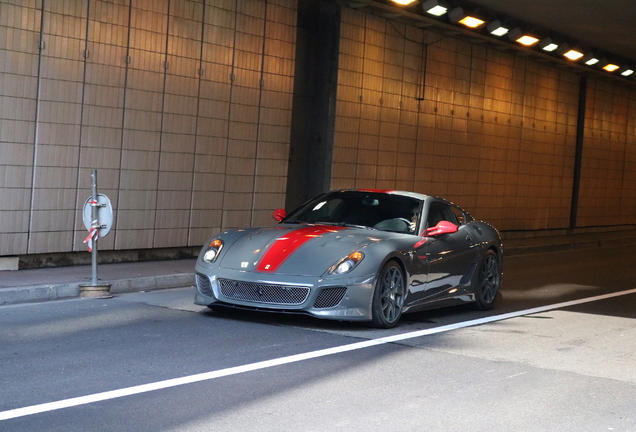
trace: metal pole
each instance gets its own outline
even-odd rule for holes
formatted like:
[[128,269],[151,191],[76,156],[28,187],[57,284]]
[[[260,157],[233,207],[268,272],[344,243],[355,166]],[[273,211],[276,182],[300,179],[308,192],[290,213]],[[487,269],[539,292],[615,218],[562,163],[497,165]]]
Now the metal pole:
[[[80,297],[91,298],[111,298],[110,292],[111,284],[105,283],[99,284],[98,279],[98,241],[100,234],[106,235],[112,222],[112,210],[108,198],[102,195],[102,203],[100,203],[97,187],[97,170],[92,170],[91,175],[92,182],[91,195],[86,204],[91,206],[90,213],[90,224],[86,222],[87,216],[87,210],[84,206],[83,213],[84,223],[89,229],[89,234],[85,242],[89,243],[91,249],[92,265],[92,276],[90,285],[80,284]],[[106,225],[102,226],[99,219],[99,208],[104,206],[108,211],[102,214],[102,220],[106,222]],[[101,229],[106,229],[102,233]]]
[[[97,186],[97,170],[92,170],[91,176],[92,182],[91,201],[95,202],[91,206],[91,223],[99,226],[98,215],[98,207],[96,203],[98,201]],[[99,230],[98,233],[95,237],[93,242],[92,253],[92,286],[97,286],[98,282],[98,273],[97,260],[98,246]]]

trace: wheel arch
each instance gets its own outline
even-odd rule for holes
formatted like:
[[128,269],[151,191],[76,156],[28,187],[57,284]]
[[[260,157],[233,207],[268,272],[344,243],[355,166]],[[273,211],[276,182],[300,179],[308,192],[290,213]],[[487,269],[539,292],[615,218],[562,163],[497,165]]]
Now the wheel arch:
[[405,284],[408,283],[408,275],[410,274],[408,271],[405,263],[403,257],[396,253],[394,253],[386,256],[382,263],[378,267],[378,276],[383,268],[391,261],[395,261],[399,266],[402,272]]
[[500,270],[500,274],[503,275],[503,249],[501,245],[493,244],[492,244],[486,249],[486,253],[488,251],[493,251],[495,254],[499,263]]

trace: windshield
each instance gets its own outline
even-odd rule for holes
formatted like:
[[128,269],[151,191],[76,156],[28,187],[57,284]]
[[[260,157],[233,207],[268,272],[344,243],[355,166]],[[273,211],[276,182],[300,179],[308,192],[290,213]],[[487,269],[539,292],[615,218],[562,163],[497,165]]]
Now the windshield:
[[379,230],[406,233],[415,233],[417,228],[421,211],[421,200],[404,196],[373,192],[351,191],[341,191],[328,193],[320,196],[306,204],[290,214],[282,223],[325,223],[360,226],[374,228]]

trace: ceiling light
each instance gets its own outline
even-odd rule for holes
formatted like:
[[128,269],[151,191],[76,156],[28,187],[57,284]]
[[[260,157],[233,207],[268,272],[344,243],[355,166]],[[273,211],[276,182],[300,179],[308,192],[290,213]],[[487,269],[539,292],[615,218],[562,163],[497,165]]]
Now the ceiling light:
[[501,22],[498,20],[496,20],[492,22],[487,26],[487,30],[492,34],[496,36],[502,36],[506,34],[509,30],[507,27],[503,26]]
[[563,55],[570,60],[575,61],[583,57],[583,53],[573,49],[571,49],[564,53]]
[[416,1],[417,0],[391,0],[395,3],[402,5],[408,5]]
[[470,16],[467,16],[459,21],[459,23],[464,25],[470,28],[476,28],[484,24],[486,22],[478,18]]
[[608,63],[607,65],[603,66],[603,69],[609,72],[613,72],[620,68],[619,67],[619,66],[614,64]]
[[583,58],[583,53],[577,50],[573,49],[571,49],[569,45],[566,43],[560,43],[556,52],[559,54],[564,56],[570,60],[573,61],[579,60],[582,56]]
[[448,8],[444,3],[438,0],[428,0],[422,3],[422,9],[427,13],[437,16],[441,16],[447,12]]
[[540,41],[540,46],[542,50],[546,51],[551,52],[557,49],[558,48],[558,44],[554,43],[551,38],[547,37]]
[[620,67],[619,74],[626,77],[631,75],[635,72],[629,66],[625,66],[621,68]]
[[527,46],[531,46],[537,43],[539,39],[530,35],[523,34],[518,27],[511,30],[508,34],[509,39],[517,42],[523,45]]
[[526,46],[530,46],[536,44],[538,41],[538,39],[534,37],[528,35],[524,35],[517,39],[516,38],[516,42]]
[[476,17],[465,14],[461,7],[456,7],[449,12],[449,19],[454,23],[459,23],[468,27],[472,28],[476,28],[486,23],[484,21]]
[[582,60],[586,65],[591,66],[596,64],[600,61],[593,53],[589,53],[585,55],[584,55],[582,59]]

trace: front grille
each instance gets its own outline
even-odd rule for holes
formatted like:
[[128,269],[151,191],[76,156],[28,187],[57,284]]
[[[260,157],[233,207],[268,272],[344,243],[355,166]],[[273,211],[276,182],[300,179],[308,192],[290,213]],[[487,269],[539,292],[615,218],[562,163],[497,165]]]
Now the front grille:
[[328,308],[336,306],[343,298],[346,292],[346,287],[334,287],[332,288],[326,288],[321,291],[317,297],[314,303],[314,308]]
[[202,274],[197,273],[196,276],[196,281],[199,291],[203,294],[208,296],[212,296],[213,294],[212,288],[209,277],[206,276]]
[[308,297],[310,291],[309,287],[277,285],[239,281],[223,279],[218,279],[219,286],[221,294],[226,297],[232,299],[258,303],[296,305],[302,304]]

